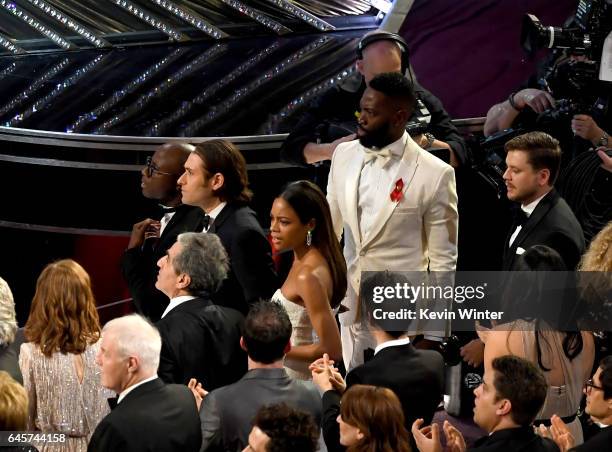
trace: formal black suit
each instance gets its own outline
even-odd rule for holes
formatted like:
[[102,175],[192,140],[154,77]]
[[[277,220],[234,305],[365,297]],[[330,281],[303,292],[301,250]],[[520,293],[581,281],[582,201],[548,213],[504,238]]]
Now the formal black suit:
[[166,385],[159,378],[134,388],[100,423],[93,434],[88,447],[88,452],[183,452],[198,451],[201,444],[201,432],[195,397],[185,385]]
[[127,283],[137,311],[155,321],[159,320],[169,301],[167,296],[155,288],[158,271],[157,262],[176,241],[178,234],[185,232],[202,232],[204,215],[202,209],[193,206],[181,205],[176,210],[158,240],[147,239],[143,246],[126,250],[122,256],[121,267],[124,278]]
[[228,254],[230,259],[230,271],[219,292],[213,296],[214,303],[234,308],[246,314],[251,304],[261,299],[269,299],[279,286],[271,255],[271,247],[265,236],[253,210],[247,206],[229,202],[215,218],[208,232],[217,234]]
[[230,308],[214,305],[208,296],[202,296],[185,302],[174,308],[156,324],[163,339],[158,374],[166,383],[187,384],[190,378],[196,378],[207,391],[233,383],[242,377],[247,370],[247,356],[240,346],[241,329],[244,318],[240,312]]
[[521,230],[510,247],[509,240],[516,228],[515,224],[511,229],[505,243],[503,263],[503,270],[512,270],[515,264],[519,247],[525,250],[535,245],[546,245],[560,253],[569,271],[575,269],[585,249],[585,243],[582,229],[573,212],[567,204],[553,188],[537,205],[535,209],[523,225]]
[[499,430],[479,439],[475,442],[474,447],[468,449],[468,451],[481,452],[558,452],[559,448],[552,440],[541,437],[533,432],[533,426]]
[[602,429],[597,433],[586,441],[583,444],[571,449],[572,452],[602,452],[608,450],[612,447],[612,426],[609,426]]
[[[416,418],[423,418],[426,424],[430,423],[437,407],[442,400],[444,389],[444,364],[442,356],[437,352],[426,350],[418,350],[411,344],[388,346],[375,354],[373,358],[364,364],[353,369],[346,377],[347,388],[357,384],[362,384],[378,386],[389,388],[396,394],[402,405],[408,432]],[[339,427],[335,421],[339,411],[339,397],[336,401],[332,390],[324,394],[323,432],[326,444],[330,450],[339,443]]]
[[205,397],[200,410],[200,414],[202,426],[203,451],[240,451],[247,445],[249,433],[252,427],[251,423],[255,415],[262,406],[283,402],[293,407],[309,413],[313,415],[318,426],[321,419],[321,402],[318,390],[309,382],[291,379],[283,368],[278,369],[252,369],[238,382],[211,392]]

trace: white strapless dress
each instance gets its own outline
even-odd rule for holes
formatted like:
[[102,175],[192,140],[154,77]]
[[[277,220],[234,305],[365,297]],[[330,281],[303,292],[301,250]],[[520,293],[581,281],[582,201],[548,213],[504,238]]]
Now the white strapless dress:
[[[293,347],[317,343],[319,339],[312,326],[307,309],[300,305],[289,300],[283,295],[279,288],[272,297],[273,300],[282,304],[287,312],[292,325],[291,343]],[[308,367],[310,363],[296,360],[286,359],[284,363],[287,372],[289,376],[295,379],[306,380],[311,380],[312,377]]]

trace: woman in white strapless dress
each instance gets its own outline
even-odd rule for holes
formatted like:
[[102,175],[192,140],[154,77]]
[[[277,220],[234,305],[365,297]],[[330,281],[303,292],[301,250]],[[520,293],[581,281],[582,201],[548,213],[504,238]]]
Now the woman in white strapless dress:
[[291,320],[293,329],[291,339],[292,346],[285,359],[285,367],[291,377],[306,380],[311,379],[311,373],[308,369],[309,364],[321,357],[325,353],[329,353],[331,359],[337,360],[341,359],[341,348],[340,335],[334,316],[334,310],[338,308],[346,293],[346,266],[339,243],[334,234],[329,207],[322,191],[313,183],[306,181],[299,181],[290,184],[274,202],[270,213],[271,221],[270,230],[274,246],[278,250],[293,250],[294,256],[293,264],[283,285],[274,295],[273,299],[283,304]]

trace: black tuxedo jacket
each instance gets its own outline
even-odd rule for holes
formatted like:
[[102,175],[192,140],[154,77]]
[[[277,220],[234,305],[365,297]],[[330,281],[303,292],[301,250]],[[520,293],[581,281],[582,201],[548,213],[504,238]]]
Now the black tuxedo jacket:
[[572,452],[588,452],[593,451],[598,452],[602,452],[611,448],[612,444],[612,426],[609,426],[602,429],[592,437],[583,444],[571,449]]
[[207,296],[187,301],[174,308],[163,318],[157,324],[162,340],[162,346],[158,376],[167,383],[187,384],[192,377],[197,379],[207,391],[236,382],[247,372],[247,356],[240,346],[241,329],[244,318],[240,312],[230,308],[214,305]]
[[552,440],[538,436],[540,435],[535,434],[532,427],[523,427],[500,430],[479,439],[468,451],[481,452],[558,452],[559,448]]
[[134,389],[100,422],[93,434],[88,447],[88,452],[194,452],[199,451],[201,444],[201,433],[198,412],[193,393],[184,385],[166,385],[158,378]]
[[[426,424],[430,423],[437,407],[442,400],[444,389],[444,364],[442,356],[438,352],[427,350],[418,350],[410,344],[387,347],[381,350],[370,360],[364,364],[353,369],[346,377],[347,388],[356,384],[364,384],[385,387],[391,389],[397,396],[400,401],[405,417],[405,424],[409,432],[414,421],[418,418],[423,418]],[[324,394],[323,401],[323,419],[322,424],[324,437],[328,450],[345,450],[339,444],[339,429],[336,418],[339,413],[339,395],[334,395],[334,391],[329,391]]]
[[251,304],[261,299],[269,299],[279,286],[271,255],[271,247],[252,209],[244,205],[229,203],[221,211],[212,224],[208,232],[217,234],[225,248],[230,258],[230,271],[219,292],[213,296],[213,301],[217,304],[234,308],[246,314]]
[[155,288],[158,271],[157,262],[175,242],[179,234],[185,232],[201,232],[203,228],[203,211],[198,207],[180,205],[177,209],[158,240],[147,240],[143,246],[126,250],[122,256],[121,265],[122,274],[127,283],[137,311],[154,321],[158,321],[169,302],[168,297]]
[[512,227],[507,237],[504,249],[503,270],[512,270],[515,264],[519,247],[525,250],[535,245],[546,245],[557,251],[563,259],[568,270],[575,269],[585,249],[585,243],[582,229],[571,209],[553,188],[540,202],[523,226],[513,243],[509,248],[509,240],[516,228]]

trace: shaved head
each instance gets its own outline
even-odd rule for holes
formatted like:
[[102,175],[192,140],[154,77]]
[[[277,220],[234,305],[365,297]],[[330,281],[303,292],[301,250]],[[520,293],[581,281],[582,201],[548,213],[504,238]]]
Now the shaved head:
[[363,51],[363,59],[357,61],[357,69],[364,77],[367,84],[377,75],[390,72],[401,72],[402,66],[402,52],[397,42],[389,40],[380,40],[367,45]]
[[188,143],[180,143],[167,143],[160,146],[156,149],[155,154],[158,158],[163,159],[171,173],[180,175],[183,171],[183,166],[190,154],[196,147]]

